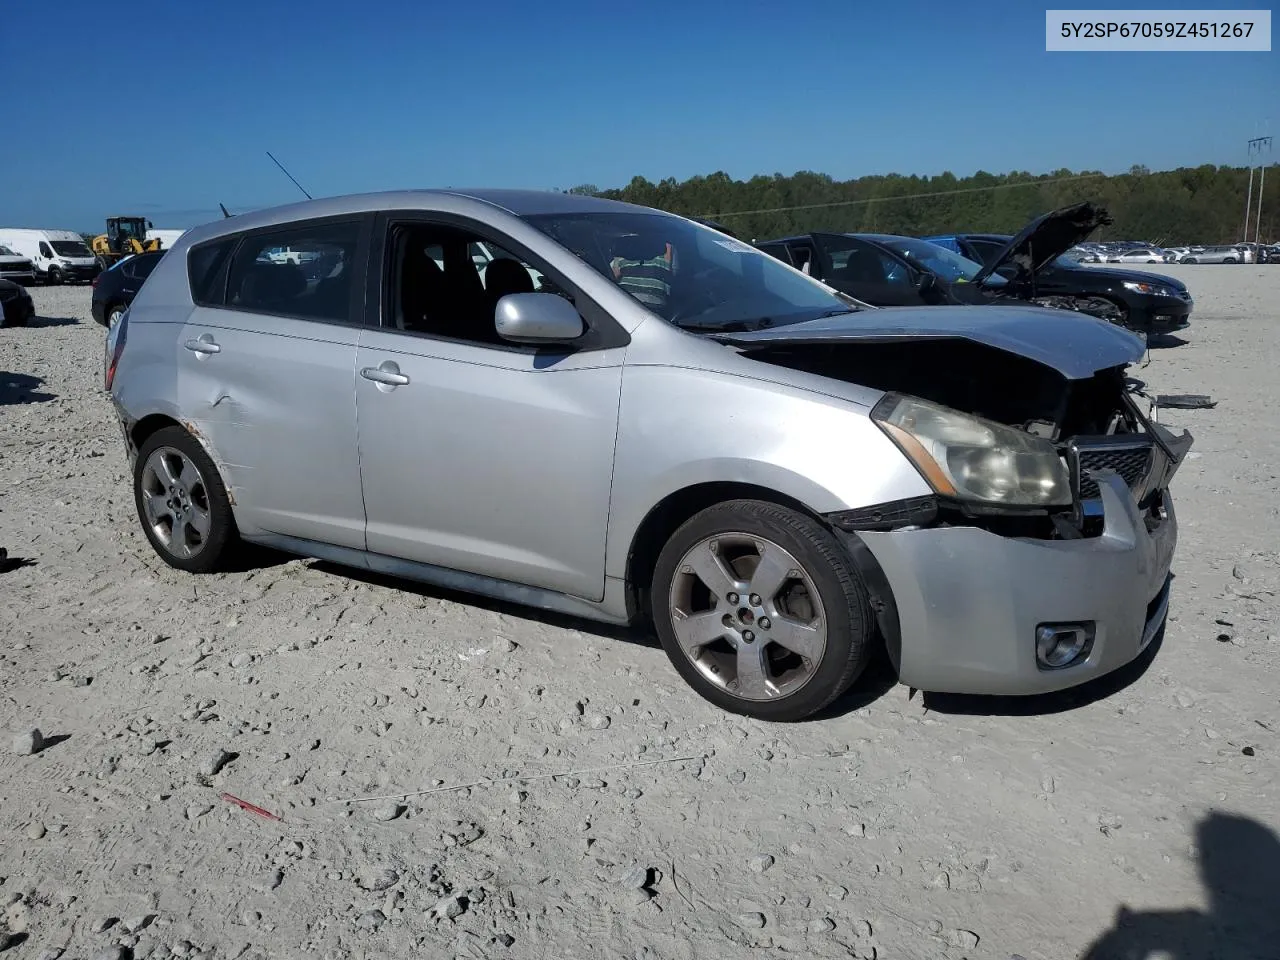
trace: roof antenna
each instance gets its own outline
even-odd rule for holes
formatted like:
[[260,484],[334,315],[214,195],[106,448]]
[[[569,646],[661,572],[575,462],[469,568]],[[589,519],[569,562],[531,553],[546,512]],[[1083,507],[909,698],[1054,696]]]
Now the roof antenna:
[[232,215],[228,212],[226,206],[220,202],[219,206],[225,218],[230,218]]
[[267,150],[267,155],[298,188],[306,196],[308,200],[314,199],[274,156]]

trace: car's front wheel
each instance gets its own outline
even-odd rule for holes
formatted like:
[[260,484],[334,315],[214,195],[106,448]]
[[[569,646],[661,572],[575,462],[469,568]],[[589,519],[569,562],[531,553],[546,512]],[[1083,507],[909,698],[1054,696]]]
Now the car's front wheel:
[[62,271],[56,267],[50,267],[46,274],[46,283],[49,285],[60,285],[63,281]]
[[108,329],[112,328],[117,324],[124,313],[126,308],[122,305],[117,304],[109,307],[106,312],[106,318],[105,325]]
[[673,534],[659,555],[652,582],[651,611],[658,635],[675,668],[700,695],[726,710],[772,721],[797,721],[825,707],[854,682],[870,658],[874,633],[872,609],[865,588],[845,549],[828,529],[803,513],[765,501],[739,500],[717,504],[695,515]]
[[221,568],[237,538],[233,514],[224,484],[215,466],[198,441],[183,429],[173,426],[156,431],[141,446],[134,467],[134,491],[138,517],[153,548],[166,563],[176,568],[195,573],[211,572]]

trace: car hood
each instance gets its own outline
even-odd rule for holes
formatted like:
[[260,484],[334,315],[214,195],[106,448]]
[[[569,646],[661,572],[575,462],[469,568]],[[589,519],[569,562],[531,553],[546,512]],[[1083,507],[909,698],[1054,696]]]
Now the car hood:
[[789,344],[813,344],[861,341],[873,342],[900,339],[964,339],[1036,361],[1070,379],[1086,379],[1103,369],[1127,365],[1140,359],[1145,349],[1142,339],[1124,329],[1076,312],[1038,307],[973,306],[892,307],[851,313],[801,323],[753,331],[711,334],[712,339],[746,350]]
[[1186,289],[1185,284],[1176,278],[1147,271],[1119,269],[1110,266],[1106,267],[1094,267],[1081,265],[1077,267],[1054,269],[1055,275],[1059,269],[1073,273],[1079,272],[1118,282],[1129,282],[1156,283],[1168,286],[1183,293]]
[[973,283],[980,283],[1001,267],[1009,263],[1017,264],[1020,273],[1033,275],[1074,246],[1084,240],[1099,227],[1114,222],[1106,210],[1089,202],[1082,202],[1047,213],[1031,221],[973,278]]

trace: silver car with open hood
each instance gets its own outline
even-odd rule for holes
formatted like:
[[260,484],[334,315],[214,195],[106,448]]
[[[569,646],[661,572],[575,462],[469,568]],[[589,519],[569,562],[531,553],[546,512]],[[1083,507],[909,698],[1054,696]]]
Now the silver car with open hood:
[[160,263],[107,340],[104,377],[121,421],[141,530],[167,564],[195,573],[220,569],[240,540],[579,616],[655,630],[676,669],[701,695],[727,709],[774,720],[795,720],[820,710],[852,685],[881,644],[905,684],[931,691],[1026,695],[1076,685],[1132,661],[1163,627],[1177,527],[1168,483],[1192,441],[1150,422],[1124,375],[1144,348],[1129,332],[1073,312],[1006,306],[868,309],[725,233],[667,213],[588,197],[520,191],[420,191],[330,198],[240,216],[188,231]]

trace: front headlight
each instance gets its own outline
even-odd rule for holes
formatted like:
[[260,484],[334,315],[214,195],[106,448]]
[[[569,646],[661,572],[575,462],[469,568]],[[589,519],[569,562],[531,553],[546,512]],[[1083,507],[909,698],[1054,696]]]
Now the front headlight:
[[872,418],[915,465],[939,495],[992,504],[1026,507],[1069,505],[1073,500],[1068,470],[1051,443],[1012,428],[986,421],[916,398],[889,394],[872,410]]
[[1132,292],[1150,295],[1173,297],[1177,296],[1176,291],[1166,285],[1141,282],[1133,282],[1127,281],[1122,284],[1125,289]]

